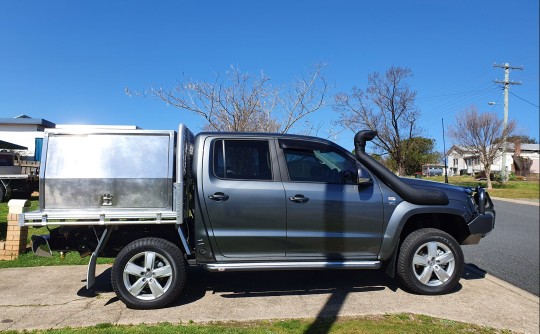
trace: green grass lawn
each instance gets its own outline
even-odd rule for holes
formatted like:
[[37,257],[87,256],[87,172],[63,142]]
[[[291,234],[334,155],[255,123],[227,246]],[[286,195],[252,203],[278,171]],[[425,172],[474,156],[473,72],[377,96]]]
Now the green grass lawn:
[[[492,197],[496,197],[514,199],[540,199],[540,180],[528,181],[515,180],[504,183],[493,181],[492,183],[493,189],[488,191]],[[454,177],[447,177],[450,184],[469,187],[474,187],[479,186],[486,187],[486,181],[476,180],[472,177],[468,176],[452,176]],[[427,177],[424,179],[441,182],[444,182],[444,176],[438,176],[434,177]]]
[[[511,331],[499,330],[491,328],[421,315],[407,314],[394,314],[390,315],[377,315],[354,318],[324,319],[311,320],[307,319],[296,320],[278,320],[247,322],[236,322],[201,324],[190,323],[186,324],[176,324],[164,323],[156,325],[123,325],[101,324],[91,327],[33,331],[23,331],[25,333],[84,334],[103,334],[107,333],[130,334],[158,333],[165,334],[181,333],[188,334],[211,334],[215,333],[254,334],[277,334],[296,333],[323,334],[330,333],[334,334],[387,333],[438,333],[442,334],[461,333],[511,333]],[[13,331],[2,331],[1,333],[20,333]]]

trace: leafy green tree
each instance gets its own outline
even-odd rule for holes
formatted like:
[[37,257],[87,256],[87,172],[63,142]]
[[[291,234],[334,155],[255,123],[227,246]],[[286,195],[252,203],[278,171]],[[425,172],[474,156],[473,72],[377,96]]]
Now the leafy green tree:
[[402,142],[406,152],[404,164],[406,175],[413,175],[414,173],[422,171],[422,165],[427,164],[436,163],[441,160],[441,153],[434,151],[435,141],[436,140],[422,137],[412,137],[414,138],[407,139]]
[[536,138],[530,136],[524,135],[513,135],[515,136],[511,136],[507,137],[507,142],[513,143],[517,141],[519,141],[523,144],[537,144],[538,142]]

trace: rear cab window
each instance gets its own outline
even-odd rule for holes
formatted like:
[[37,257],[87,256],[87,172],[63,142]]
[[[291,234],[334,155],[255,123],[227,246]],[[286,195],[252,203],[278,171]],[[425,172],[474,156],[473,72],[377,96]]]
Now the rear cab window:
[[265,140],[256,140],[218,139],[213,142],[213,172],[214,176],[221,179],[236,180],[273,180],[272,174],[270,156],[269,142]]

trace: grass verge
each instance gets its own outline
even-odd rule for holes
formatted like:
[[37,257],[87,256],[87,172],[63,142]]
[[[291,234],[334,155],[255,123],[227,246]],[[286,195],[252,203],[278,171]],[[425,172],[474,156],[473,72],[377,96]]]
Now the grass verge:
[[[53,252],[53,257],[49,258],[38,256],[32,253],[32,251],[28,251],[20,255],[15,260],[5,261],[0,260],[0,269],[5,268],[30,267],[49,266],[72,265],[87,265],[89,262],[89,257],[81,258],[77,252],[71,252],[67,253],[63,256],[58,252]],[[108,258],[98,258],[97,264],[108,264],[113,263],[114,259]]]
[[[331,333],[335,334],[364,333],[437,333],[443,334],[458,333],[511,333],[511,331],[501,330],[421,315],[409,314],[393,314],[391,315],[382,315],[366,316],[358,318],[343,318],[337,319],[329,318],[312,321],[306,319],[298,320],[279,320],[248,322],[235,322],[200,324],[189,323],[185,324],[177,324],[163,323],[155,325],[124,325],[100,324],[92,327],[29,331],[23,333],[79,334],[102,334],[106,333],[131,334],[156,333],[166,334],[171,333],[200,334],[222,333],[247,334],[263,334],[305,333],[316,334]],[[20,333],[13,331],[2,331],[1,333]]]
[[[513,199],[540,199],[540,181],[537,180],[533,181],[519,181],[509,181],[505,183],[492,181],[493,189],[488,192],[493,197],[497,197]],[[481,180],[477,180],[469,176],[455,176],[447,178],[450,184],[467,187],[474,187],[479,186],[486,187],[486,181]],[[440,182],[444,182],[444,176],[438,176],[434,177],[428,177],[424,179]]]

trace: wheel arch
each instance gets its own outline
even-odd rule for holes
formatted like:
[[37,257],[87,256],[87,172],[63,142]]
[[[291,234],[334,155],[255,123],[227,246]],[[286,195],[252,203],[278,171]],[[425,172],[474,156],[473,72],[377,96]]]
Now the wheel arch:
[[149,224],[147,225],[132,225],[120,226],[113,232],[102,253],[102,255],[114,257],[127,245],[136,240],[150,237],[164,239],[176,245],[184,255],[186,254],[186,250],[183,244],[180,236],[174,225],[155,225]]
[[386,273],[393,278],[395,274],[395,261],[398,255],[400,245],[409,234],[419,229],[426,228],[435,228],[450,234],[460,245],[470,234],[466,220],[467,211],[461,207],[456,205],[440,206],[419,206],[406,202],[402,202],[397,207],[390,218],[385,231],[379,255],[379,259],[386,263]]
[[459,215],[450,213],[418,213],[408,218],[401,230],[399,239],[402,240],[411,233],[419,229],[426,228],[435,228],[443,231],[451,235],[459,243],[466,239],[470,233],[467,225],[463,217]]

